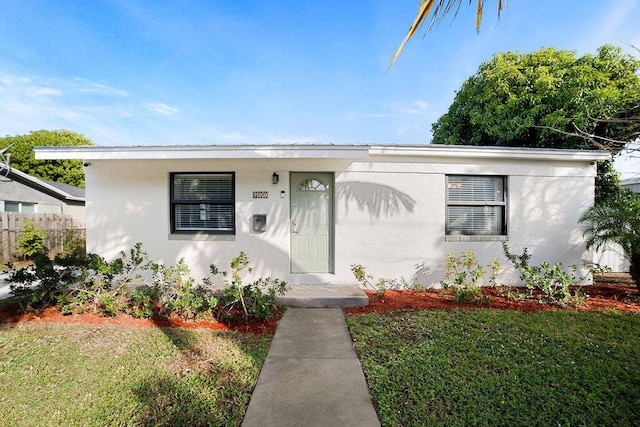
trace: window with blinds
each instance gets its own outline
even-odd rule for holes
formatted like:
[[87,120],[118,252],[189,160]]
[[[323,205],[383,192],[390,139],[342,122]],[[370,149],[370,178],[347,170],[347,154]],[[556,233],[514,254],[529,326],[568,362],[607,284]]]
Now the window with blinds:
[[189,233],[204,232],[216,234],[235,234],[235,197],[234,190],[235,186],[234,173],[172,173],[171,178],[171,222],[172,232],[184,232]]
[[471,235],[475,234],[506,235],[506,178],[501,176],[479,176],[451,175],[446,177],[447,185],[446,234],[456,234]]

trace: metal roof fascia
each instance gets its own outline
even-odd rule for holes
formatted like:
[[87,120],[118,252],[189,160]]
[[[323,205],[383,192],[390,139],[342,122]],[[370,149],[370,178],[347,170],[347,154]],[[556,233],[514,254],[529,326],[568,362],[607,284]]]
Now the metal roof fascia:
[[372,146],[370,152],[371,156],[399,156],[422,157],[449,157],[510,159],[568,161],[592,161],[605,160],[611,158],[611,154],[605,150],[577,150],[545,149],[510,147],[477,147],[446,145],[425,145],[423,146]]
[[215,158],[230,159],[268,158],[272,159],[287,158],[330,158],[342,159],[347,158],[360,159],[369,157],[369,146],[363,145],[294,145],[252,146],[149,146],[127,147],[102,147],[98,146],[84,147],[33,147],[37,159],[46,159],[123,160],[134,159],[138,160],[169,159],[211,159]]

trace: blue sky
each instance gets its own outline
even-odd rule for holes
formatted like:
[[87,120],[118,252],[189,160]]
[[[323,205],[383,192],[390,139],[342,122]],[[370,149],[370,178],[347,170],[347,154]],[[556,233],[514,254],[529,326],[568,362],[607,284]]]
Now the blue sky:
[[81,133],[100,145],[251,143],[383,143],[416,144],[429,143],[431,126],[447,109],[461,83],[496,52],[508,50],[527,52],[546,46],[592,53],[602,44],[613,43],[636,55],[628,44],[640,46],[640,0],[566,0],[510,1],[498,21],[494,0],[487,0],[480,34],[475,33],[475,8],[464,5],[455,21],[449,16],[422,39],[424,31],[412,40],[389,72],[385,68],[417,12],[418,0],[333,0],[313,1],[249,0],[205,1],[175,0],[2,0],[0,28],[0,135],[17,135],[40,129],[67,129]]

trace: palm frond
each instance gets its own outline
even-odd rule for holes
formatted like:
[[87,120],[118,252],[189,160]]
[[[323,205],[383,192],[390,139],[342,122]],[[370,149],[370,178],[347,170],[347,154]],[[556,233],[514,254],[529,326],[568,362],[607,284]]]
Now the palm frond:
[[[406,35],[396,51],[387,68],[389,70],[401,53],[408,41],[413,37],[416,32],[426,21],[432,11],[431,21],[427,30],[427,32],[431,30],[432,26],[446,16],[453,12],[454,20],[458,13],[463,0],[421,0],[419,5],[418,12]],[[476,31],[479,31],[481,24],[483,13],[484,4],[486,0],[477,0],[476,15]],[[499,18],[503,7],[507,7],[507,0],[497,0],[498,13]],[[469,0],[469,6],[473,1]]]
[[587,247],[599,250],[609,243],[615,243],[621,246],[626,258],[630,260],[632,255],[640,252],[640,199],[636,196],[631,196],[625,199],[613,200],[592,207],[583,214],[579,221],[586,224],[584,231]]
[[477,4],[476,17],[476,29],[477,33],[479,31],[482,19],[483,9],[484,0],[478,0]]
[[[399,56],[407,42],[411,39],[419,27],[421,27],[429,14],[431,10],[436,2],[436,0],[421,0],[419,7],[418,13],[407,34],[396,51],[392,59],[387,68],[387,70],[392,66],[395,61]],[[440,0],[438,7],[442,4],[443,0]]]

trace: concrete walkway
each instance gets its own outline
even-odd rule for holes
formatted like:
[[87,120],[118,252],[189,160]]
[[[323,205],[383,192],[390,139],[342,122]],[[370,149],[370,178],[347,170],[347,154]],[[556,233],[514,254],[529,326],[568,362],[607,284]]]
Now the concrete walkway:
[[360,363],[353,349],[342,310],[338,308],[289,308],[280,321],[243,421],[242,427],[261,426],[380,426],[379,420],[373,407]]

